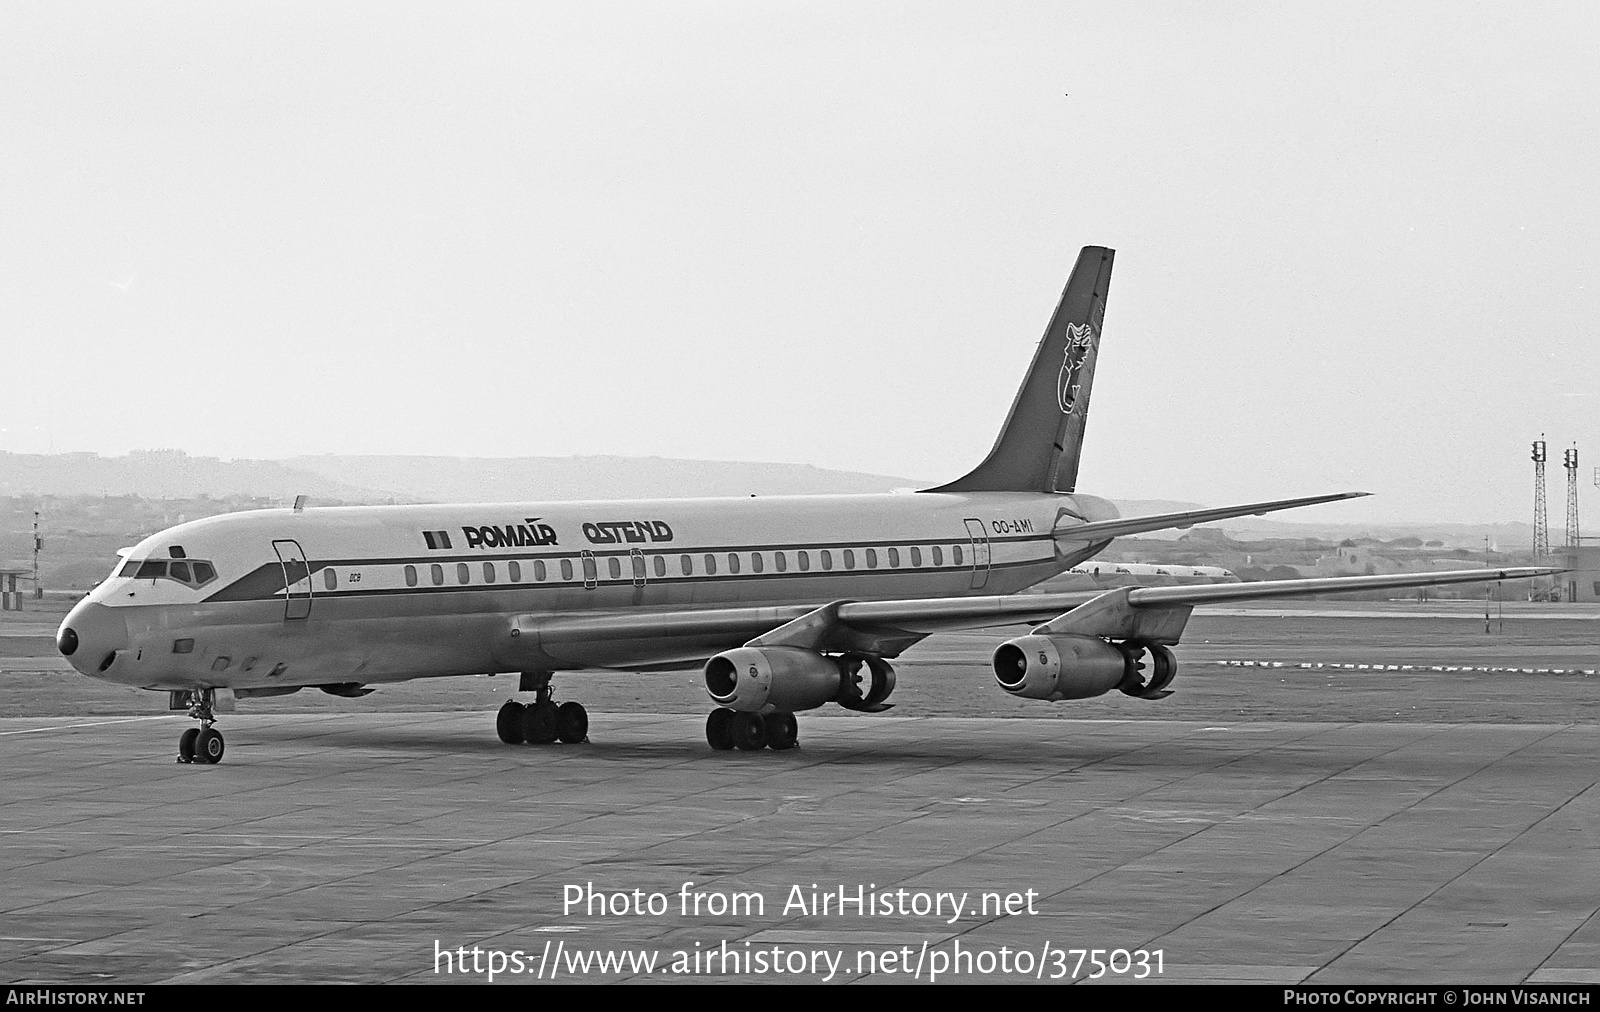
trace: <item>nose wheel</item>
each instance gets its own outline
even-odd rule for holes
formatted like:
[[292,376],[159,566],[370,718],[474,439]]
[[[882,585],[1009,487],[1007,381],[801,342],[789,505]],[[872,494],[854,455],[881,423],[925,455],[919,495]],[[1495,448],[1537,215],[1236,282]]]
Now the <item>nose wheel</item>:
[[708,715],[706,727],[707,742],[714,750],[725,751],[737,748],[743,751],[755,751],[764,747],[777,751],[785,751],[796,747],[798,743],[798,723],[794,713],[782,712],[761,714],[720,707]]
[[496,730],[501,740],[508,744],[546,744],[556,741],[575,744],[587,741],[588,717],[585,708],[574,700],[558,704],[553,701],[549,672],[523,672],[521,689],[535,692],[535,701],[527,704],[514,700],[507,701],[497,713]]
[[214,764],[220,762],[225,752],[225,742],[223,736],[214,726],[215,721],[213,709],[215,694],[213,689],[204,689],[190,694],[193,704],[189,711],[189,716],[200,721],[202,726],[185,730],[180,737],[177,762],[185,764]]

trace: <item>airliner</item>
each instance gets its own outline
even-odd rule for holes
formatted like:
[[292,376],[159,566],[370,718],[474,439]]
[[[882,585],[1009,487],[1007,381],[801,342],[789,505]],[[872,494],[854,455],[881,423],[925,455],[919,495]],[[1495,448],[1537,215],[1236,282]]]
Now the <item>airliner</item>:
[[700,670],[712,702],[705,737],[713,750],[787,750],[799,742],[797,713],[832,703],[855,711],[887,711],[897,681],[892,661],[932,632],[1021,624],[1032,628],[997,645],[991,663],[998,689],[1018,697],[1051,701],[1083,699],[1116,690],[1148,701],[1166,697],[1178,667],[1173,651],[1194,605],[1277,596],[1531,577],[1551,570],[1515,569],[1018,594],[1095,556],[1117,537],[1351,498],[1351,492],[1126,518],[1108,501],[1075,489],[1113,258],[1110,248],[1083,248],[990,454],[968,474],[935,488],[900,494],[305,508],[248,511],[191,521],[149,536],[120,558],[112,574],[71,610],[57,632],[58,649],[83,675],[170,693],[170,705],[199,721],[179,737],[178,761],[215,764],[226,747],[215,720],[233,699],[288,694],[312,687],[339,696],[358,696],[384,684],[424,677],[516,673],[521,697],[499,708],[495,731],[506,744],[586,741],[590,720],[581,702],[557,702],[551,678],[558,672]]

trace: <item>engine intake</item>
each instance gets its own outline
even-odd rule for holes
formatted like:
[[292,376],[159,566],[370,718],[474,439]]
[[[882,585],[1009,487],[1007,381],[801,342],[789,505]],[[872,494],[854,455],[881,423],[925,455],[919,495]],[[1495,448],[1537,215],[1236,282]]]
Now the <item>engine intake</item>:
[[1031,635],[1003,642],[994,652],[993,663],[997,684],[1008,693],[1025,698],[1052,700],[1091,698],[1117,688],[1126,681],[1138,678],[1137,654],[1097,637],[1073,635]]
[[712,656],[705,665],[705,680],[709,696],[721,706],[748,712],[790,712],[815,708],[835,699],[841,691],[840,662],[813,651],[794,647],[741,647]]

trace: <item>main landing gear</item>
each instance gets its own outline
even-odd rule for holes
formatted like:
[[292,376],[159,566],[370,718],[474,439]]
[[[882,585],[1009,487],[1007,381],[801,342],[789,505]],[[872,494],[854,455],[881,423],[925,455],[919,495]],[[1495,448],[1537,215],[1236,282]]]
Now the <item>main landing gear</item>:
[[794,713],[778,712],[763,714],[720,707],[709,714],[706,726],[706,736],[711,747],[719,751],[737,748],[744,751],[754,751],[765,747],[777,751],[786,751],[798,745],[798,723]]
[[220,761],[225,751],[225,743],[222,734],[214,728],[215,719],[213,709],[215,698],[215,690],[208,688],[189,693],[191,705],[187,715],[200,721],[202,726],[185,730],[180,737],[178,763],[214,764]]
[[559,740],[566,743],[579,743],[587,741],[588,717],[585,708],[574,700],[556,705],[550,685],[551,672],[523,672],[519,691],[534,691],[536,700],[528,705],[511,699],[499,709],[496,724],[498,736],[506,744],[546,744]]

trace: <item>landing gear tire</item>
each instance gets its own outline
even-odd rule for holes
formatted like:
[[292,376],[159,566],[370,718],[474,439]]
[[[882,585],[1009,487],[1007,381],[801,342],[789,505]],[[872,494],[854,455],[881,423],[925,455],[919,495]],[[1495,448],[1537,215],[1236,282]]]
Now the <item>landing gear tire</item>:
[[775,751],[784,751],[794,748],[798,742],[798,722],[793,713],[775,712],[764,716],[764,727],[767,747]]
[[712,749],[722,751],[731,750],[734,746],[734,740],[731,731],[730,725],[736,711],[720,706],[708,715],[706,726],[706,737]]
[[194,744],[194,761],[207,764],[216,764],[222,759],[225,748],[225,743],[222,735],[213,728],[207,727],[198,731]]
[[559,705],[556,709],[556,738],[565,743],[580,743],[587,740],[588,718],[585,708],[575,701],[569,701]]
[[180,763],[194,763],[196,754],[195,745],[200,732],[200,728],[189,728],[180,735],[178,761]]
[[503,704],[497,715],[496,728],[499,737],[505,744],[520,744],[524,740],[522,730],[524,705],[512,699]]
[[729,722],[729,730],[735,747],[744,751],[753,751],[761,749],[767,745],[767,737],[765,721],[759,714],[734,710],[734,716]]
[[556,740],[559,726],[558,708],[552,701],[542,700],[526,707],[523,714],[522,733],[524,741],[530,744],[547,744]]

